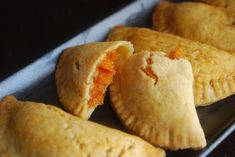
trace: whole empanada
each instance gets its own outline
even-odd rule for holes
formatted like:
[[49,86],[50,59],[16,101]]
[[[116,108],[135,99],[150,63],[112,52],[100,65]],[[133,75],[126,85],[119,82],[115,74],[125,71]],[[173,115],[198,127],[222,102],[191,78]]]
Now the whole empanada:
[[185,53],[183,57],[191,62],[193,71],[194,79],[194,98],[196,106],[208,105],[212,103],[225,98],[235,93],[235,56],[229,53],[215,48],[208,45],[199,43],[169,34],[159,32],[144,28],[117,27],[110,32],[108,40],[112,41],[115,40],[127,40],[133,43],[136,54],[145,50],[152,51],[162,51],[168,53],[170,53],[178,48],[182,48]]
[[124,41],[118,41],[116,42],[98,42],[77,46],[70,48],[66,49],[63,53],[58,62],[55,76],[57,91],[59,99],[64,106],[67,111],[84,119],[88,119],[91,115],[95,108],[99,105],[103,104],[104,95],[107,87],[111,83],[113,76],[115,73],[115,68],[120,64],[133,53],[133,47],[131,43]]
[[126,126],[136,134],[142,137],[154,145],[173,150],[191,148],[197,149],[205,147],[206,143],[205,137],[198,118],[195,107],[193,97],[193,76],[190,62],[184,59],[170,59],[160,52],[146,52],[136,54],[129,58],[119,69],[110,88],[111,99],[114,109],[117,113],[124,124]]
[[40,103],[18,101],[13,97],[7,96],[0,104],[0,156],[3,157],[107,157],[113,157],[122,156],[128,157],[132,156],[139,157],[161,157],[165,156],[164,150],[156,148],[143,140],[137,137],[109,128],[79,118],[66,113],[58,108]]
[[157,5],[153,15],[153,28],[158,31],[170,33],[184,37],[193,40],[199,41],[230,52],[235,53],[235,28],[232,21],[226,13],[226,10],[222,8],[216,7],[201,3],[188,2],[176,3],[164,2]]

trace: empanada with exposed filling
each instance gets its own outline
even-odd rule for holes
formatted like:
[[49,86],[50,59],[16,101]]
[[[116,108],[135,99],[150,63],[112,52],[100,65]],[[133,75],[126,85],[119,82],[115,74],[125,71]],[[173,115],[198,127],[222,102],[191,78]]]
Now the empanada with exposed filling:
[[205,147],[206,143],[205,137],[198,118],[195,107],[193,97],[193,76],[190,62],[184,59],[171,59],[165,56],[161,53],[151,52],[146,51],[141,53],[136,54],[129,58],[118,70],[110,89],[111,99],[114,109],[117,113],[124,124],[126,126],[136,134],[142,137],[154,145],[173,150],[191,148],[197,149]]
[[153,16],[153,28],[158,31],[170,33],[184,37],[192,40],[199,41],[230,52],[235,54],[235,28],[233,22],[226,13],[226,10],[222,8],[216,7],[201,3],[190,2],[174,3],[166,2],[162,2],[156,6]]
[[0,156],[3,157],[86,157],[113,157],[122,156],[128,157],[132,156],[139,157],[161,157],[165,156],[164,150],[155,147],[136,136],[129,135],[120,131],[102,126],[79,118],[71,115],[54,106],[31,102],[27,101],[28,102],[17,101],[14,97],[8,96],[0,104]]
[[162,51],[168,53],[170,53],[178,48],[182,48],[184,52],[184,56],[183,57],[191,62],[193,71],[194,79],[194,98],[196,106],[208,105],[212,103],[225,98],[235,93],[235,56],[229,53],[215,48],[208,45],[199,43],[169,34],[155,31],[145,28],[118,27],[115,27],[109,35],[108,40],[112,41],[115,40],[125,40],[130,41],[134,45],[135,53],[141,52],[145,50],[152,51]]
[[115,73],[115,67],[122,63],[122,61],[129,57],[133,52],[133,47],[131,43],[124,41],[118,41],[116,42],[98,42],[77,46],[70,48],[66,49],[63,53],[58,62],[55,76],[57,91],[59,99],[64,106],[67,111],[84,119],[88,119],[91,115],[95,108],[99,105],[103,104],[104,95],[107,88],[109,84],[110,84]]

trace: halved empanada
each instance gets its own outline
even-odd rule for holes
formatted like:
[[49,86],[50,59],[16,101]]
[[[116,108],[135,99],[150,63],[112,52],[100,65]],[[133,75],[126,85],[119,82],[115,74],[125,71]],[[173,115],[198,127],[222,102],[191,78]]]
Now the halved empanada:
[[234,25],[233,25],[235,21],[231,20],[227,14],[225,9],[208,5],[207,4],[190,2],[174,3],[167,2],[163,2],[157,5],[153,15],[153,28],[159,31],[170,33],[194,40],[214,46],[221,49],[235,53],[235,29]]
[[156,51],[162,51],[168,53],[170,53],[180,47],[185,53],[183,57],[190,61],[192,65],[193,72],[194,78],[194,98],[196,106],[208,105],[212,103],[227,97],[235,93],[235,56],[231,54],[221,50],[215,48],[205,44],[203,44],[172,35],[155,31],[148,29],[142,28],[120,27],[116,27],[109,35],[108,40],[126,40],[132,42],[136,53],[142,52],[143,50]]
[[55,80],[56,79],[57,92],[59,96],[60,101],[69,112],[78,116],[84,119],[88,119],[94,110],[97,106],[103,103],[104,96],[106,89],[111,82],[114,74],[115,74],[115,66],[121,64],[123,60],[127,59],[133,52],[133,47],[130,42],[122,41],[115,42],[101,42],[91,43],[87,44],[66,49],[62,55],[57,65]]
[[133,156],[138,157],[161,157],[165,156],[164,150],[156,148],[138,137],[132,136],[117,130],[105,127],[79,118],[66,113],[58,108],[40,103],[18,101],[13,97],[7,96],[0,104],[0,156],[3,157],[75,157],[116,157],[120,156],[127,157]]
[[111,100],[115,110],[124,124],[125,125],[136,134],[142,137],[154,145],[174,150],[179,149],[193,148],[196,149],[203,148],[206,144],[205,137],[198,118],[194,104],[193,95],[193,77],[191,65],[187,60],[181,59],[173,59],[163,56],[164,54],[146,51],[146,52],[136,54],[129,58],[118,70],[116,75],[115,75],[113,83],[110,88]]

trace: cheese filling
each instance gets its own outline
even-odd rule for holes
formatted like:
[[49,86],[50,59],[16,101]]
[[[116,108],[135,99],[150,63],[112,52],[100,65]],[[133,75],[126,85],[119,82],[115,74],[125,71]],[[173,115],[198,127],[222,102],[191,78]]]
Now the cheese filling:
[[97,106],[103,104],[104,99],[104,95],[107,88],[112,81],[114,74],[116,73],[115,66],[114,62],[117,60],[117,53],[116,55],[115,51],[112,51],[107,54],[101,63],[97,66],[96,71],[99,74],[94,78],[92,90],[91,88],[90,93],[90,99],[88,100],[88,104],[91,106]]

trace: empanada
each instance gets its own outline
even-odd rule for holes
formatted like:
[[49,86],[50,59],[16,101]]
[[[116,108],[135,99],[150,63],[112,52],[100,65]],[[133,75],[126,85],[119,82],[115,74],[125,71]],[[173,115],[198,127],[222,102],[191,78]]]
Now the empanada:
[[191,62],[193,71],[194,79],[194,98],[196,106],[208,105],[212,103],[227,97],[235,93],[235,56],[229,53],[215,48],[208,45],[199,43],[169,34],[159,32],[144,28],[117,27],[110,32],[108,40],[126,40],[132,42],[136,53],[142,52],[143,50],[156,51],[162,51],[168,53],[174,51],[178,48],[182,48],[185,53],[183,57]]
[[13,97],[7,96],[0,104],[0,156],[3,157],[107,157],[113,157],[122,156],[128,157],[132,156],[139,157],[161,157],[165,156],[164,150],[156,148],[138,137],[132,136],[117,130],[105,127],[79,118],[66,113],[58,108],[40,103],[18,101]]
[[64,106],[67,111],[84,119],[88,119],[91,115],[95,108],[103,103],[104,96],[107,86],[111,83],[113,76],[115,73],[115,67],[122,63],[122,61],[129,57],[133,52],[133,47],[131,43],[124,41],[118,41],[116,42],[99,42],[91,43],[66,49],[60,58],[57,67],[55,77],[58,95],[61,102]]
[[111,100],[115,110],[124,124],[135,133],[155,145],[174,150],[178,149],[195,148],[193,149],[203,148],[206,144],[206,140],[197,115],[193,98],[193,76],[190,62],[184,59],[171,59],[165,56],[161,53],[151,52],[145,52],[136,54],[129,58],[119,69],[110,88]]
[[234,25],[235,21],[235,1],[233,0],[195,0],[193,1],[201,2],[216,6],[225,8],[228,14],[232,19],[230,20],[232,20]]
[[163,2],[156,6],[153,16],[153,28],[158,31],[170,33],[184,37],[193,40],[199,41],[230,52],[235,54],[235,28],[232,21],[226,13],[224,9],[216,7],[201,3],[187,2],[177,3]]

